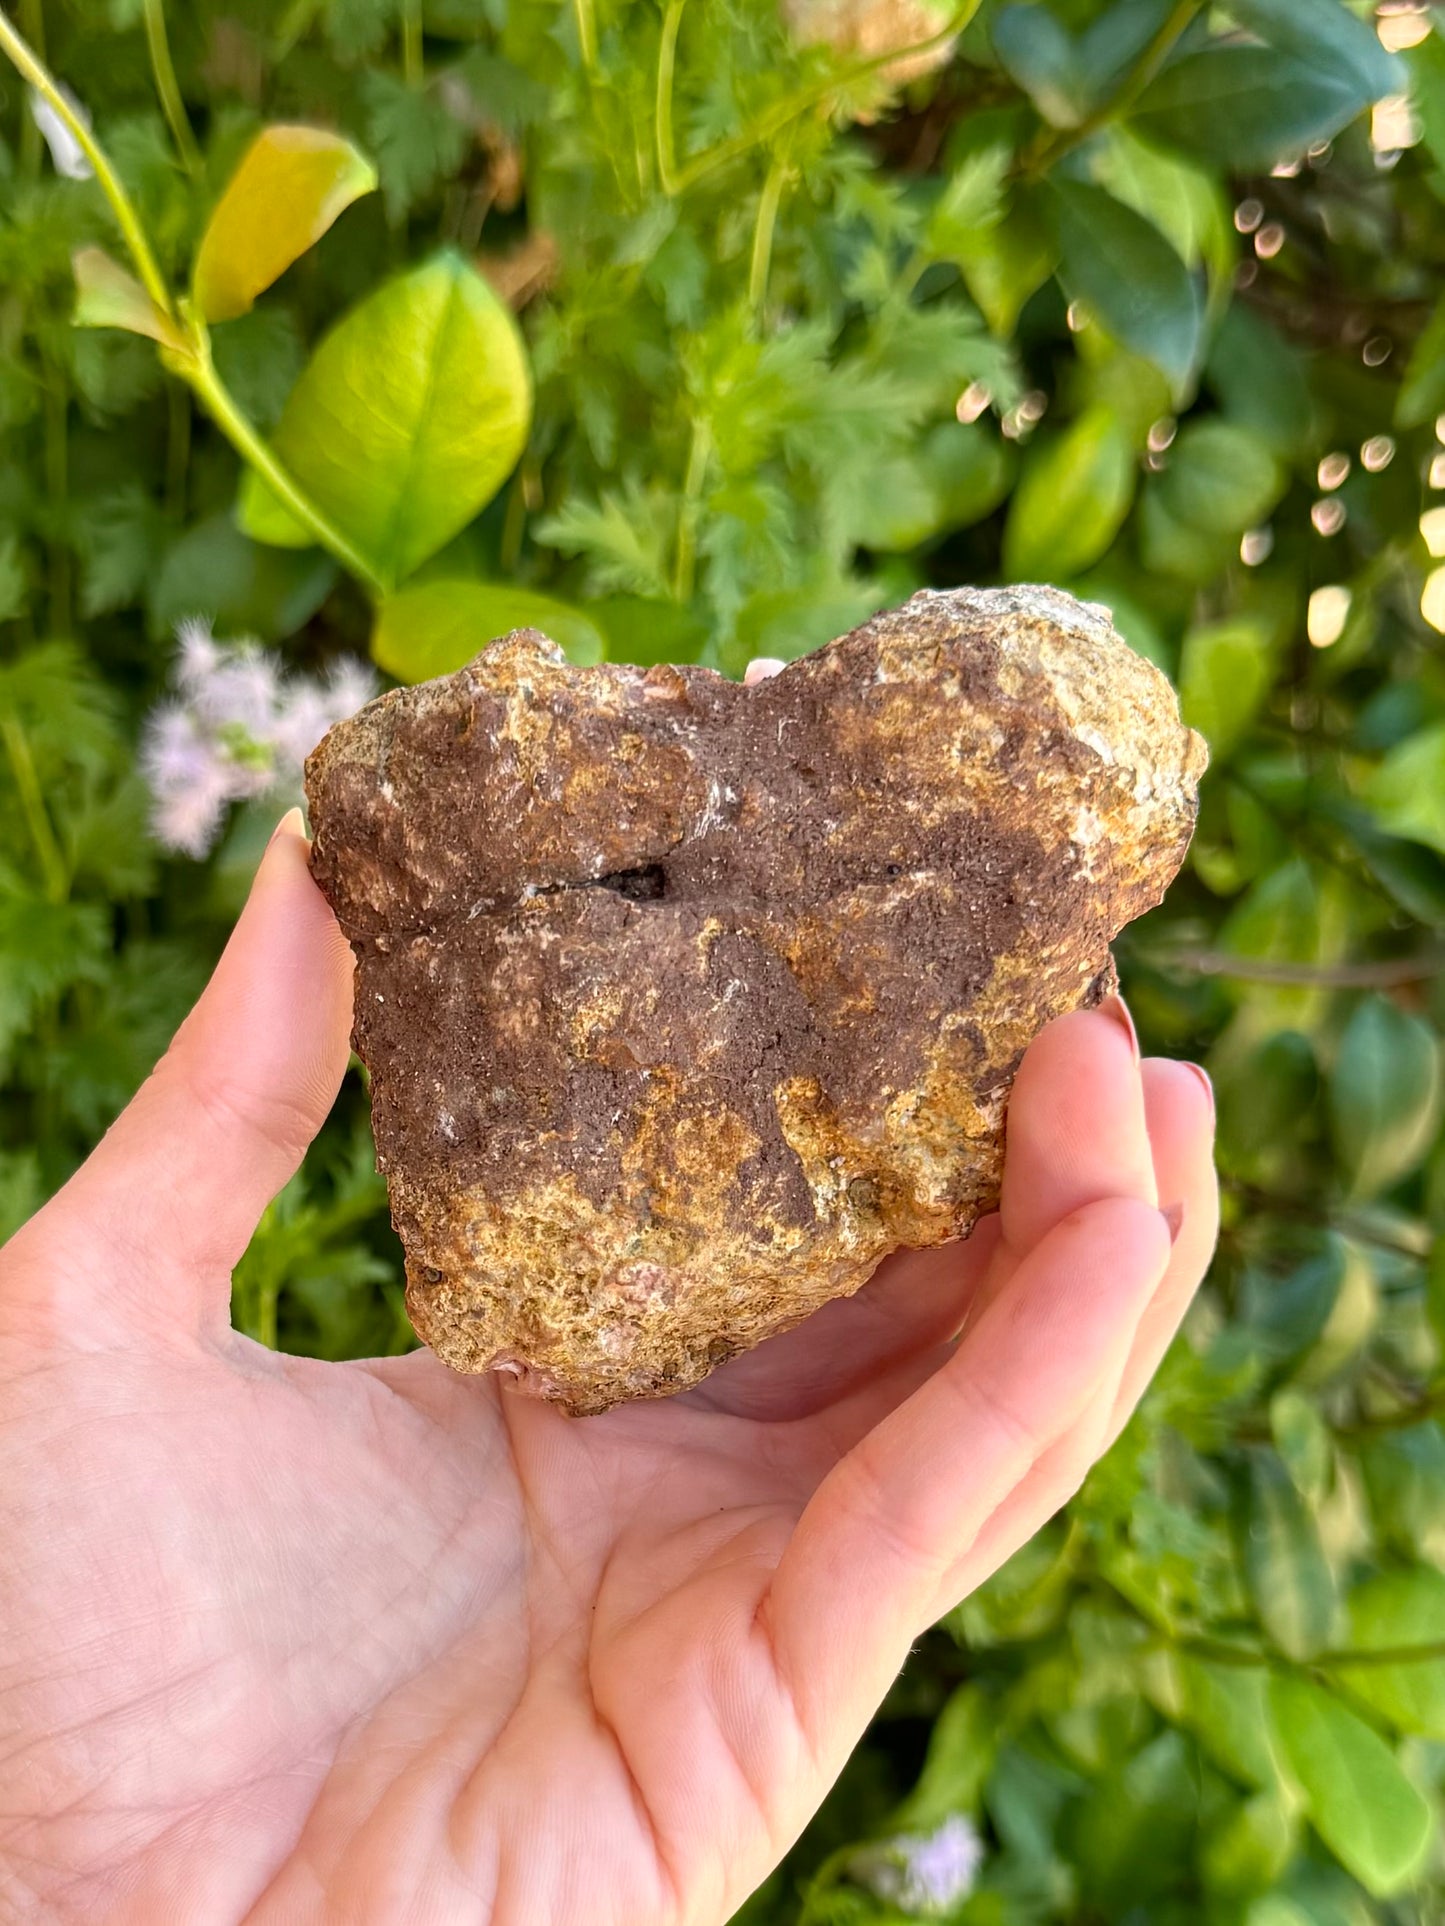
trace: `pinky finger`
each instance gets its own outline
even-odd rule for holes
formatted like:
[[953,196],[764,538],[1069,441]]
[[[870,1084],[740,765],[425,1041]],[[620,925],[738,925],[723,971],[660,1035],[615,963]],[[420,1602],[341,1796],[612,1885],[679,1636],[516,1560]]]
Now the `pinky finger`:
[[1169,1261],[1169,1228],[1162,1213],[1136,1199],[1113,1197],[1085,1205],[1063,1220],[1031,1251],[946,1364],[838,1463],[806,1507],[774,1577],[768,1611],[777,1664],[806,1731],[817,1736],[842,1728],[850,1742],[882,1697],[914,1638],[936,1613],[939,1596],[988,1525],[1049,1451],[1099,1408],[1102,1431],[1142,1315]]

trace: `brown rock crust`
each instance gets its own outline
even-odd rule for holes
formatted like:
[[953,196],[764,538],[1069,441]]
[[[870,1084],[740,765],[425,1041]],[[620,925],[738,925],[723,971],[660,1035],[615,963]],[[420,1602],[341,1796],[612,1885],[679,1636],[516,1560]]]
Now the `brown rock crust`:
[[306,765],[315,872],[358,958],[354,1045],[370,1069],[378,1157],[406,1254],[408,1308],[420,1336],[458,1370],[498,1370],[578,1413],[672,1392],[864,1282],[888,1250],[961,1238],[997,1200],[1006,1094],[1026,1044],[1056,1014],[1095,1002],[1112,986],[1111,937],[1161,898],[1187,850],[1206,753],[1161,673],[1117,638],[1105,612],[1048,589],[925,592],[750,689],[702,668],[571,667],[554,642],[524,629],[493,643],[456,675],[385,695],[331,731]]

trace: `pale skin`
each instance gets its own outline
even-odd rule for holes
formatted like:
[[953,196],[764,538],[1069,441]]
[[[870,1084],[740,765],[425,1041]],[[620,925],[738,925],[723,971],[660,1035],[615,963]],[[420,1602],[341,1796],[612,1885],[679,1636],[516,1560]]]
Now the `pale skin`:
[[965,1244],[890,1258],[860,1294],[722,1369],[695,1393],[576,1421],[489,1378],[455,1376],[428,1353],[339,1365],[273,1354],[230,1329],[229,1277],[258,1219],[324,1120],[348,1060],[350,954],[310,877],[298,818],[278,830],[217,974],[154,1074],[76,1177],[0,1254],[0,1917],[51,1922],[365,1922],[367,1926],[719,1926],[797,1839],[922,1631],[994,1570],[1065,1502],[1129,1417],[1205,1270],[1217,1227],[1208,1084],[1192,1065],[1139,1058],[1122,1004],[1060,1019],[1030,1049],[1012,1097],[1002,1207]]

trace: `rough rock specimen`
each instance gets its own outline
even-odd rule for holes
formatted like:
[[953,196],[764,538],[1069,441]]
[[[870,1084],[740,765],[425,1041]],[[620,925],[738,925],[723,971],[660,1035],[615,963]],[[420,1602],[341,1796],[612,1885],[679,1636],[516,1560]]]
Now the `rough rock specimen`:
[[386,695],[331,731],[307,764],[316,874],[358,956],[355,1046],[370,1068],[376,1140],[407,1262],[407,1303],[418,1332],[453,1367],[511,1372],[523,1389],[584,1412],[677,1390],[864,1281],[888,1250],[962,1237],[997,1198],[1005,1098],[1025,1045],[1055,1014],[1097,1001],[1114,982],[1108,944],[1121,925],[1157,903],[1186,853],[1206,754],[1163,675],[1114,636],[1105,612],[1044,588],[922,594],[751,689],[699,668],[572,667],[545,636],[518,630],[451,677]]

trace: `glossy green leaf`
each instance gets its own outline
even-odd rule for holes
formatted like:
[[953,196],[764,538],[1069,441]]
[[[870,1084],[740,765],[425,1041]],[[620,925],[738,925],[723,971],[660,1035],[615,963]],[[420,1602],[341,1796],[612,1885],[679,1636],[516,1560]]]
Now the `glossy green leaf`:
[[1231,423],[1249,430],[1277,456],[1290,457],[1309,437],[1314,407],[1302,355],[1271,323],[1236,298],[1224,316],[1211,344],[1205,375]]
[[1390,752],[1365,785],[1365,799],[1376,821],[1389,833],[1445,853],[1445,724],[1438,724],[1410,736]]
[[1430,1025],[1378,994],[1361,999],[1344,1033],[1329,1081],[1330,1117],[1338,1161],[1354,1196],[1373,1196],[1399,1182],[1423,1160],[1439,1124],[1442,1098],[1441,1048]]
[[1066,1837],[1086,1895],[1106,1918],[1117,1918],[1127,1906],[1166,1889],[1173,1882],[1173,1869],[1188,1852],[1196,1824],[1197,1768],[1193,1748],[1177,1731],[1165,1731],[1121,1767],[1095,1780],[1085,1800],[1068,1815]]
[[255,543],[240,533],[223,513],[194,524],[169,550],[148,592],[148,611],[152,633],[165,634],[186,616],[201,615],[213,619],[222,634],[254,635],[269,641],[293,635],[321,605],[337,580],[337,565],[324,553],[287,554]]
[[1298,157],[1310,146],[1335,135],[1361,112],[1372,97],[1349,74],[1268,48],[1241,45],[1215,47],[1189,55],[1166,68],[1142,95],[1134,119],[1149,137],[1196,152],[1241,173],[1267,170],[1280,161]]
[[1245,1570],[1261,1622],[1278,1647],[1292,1658],[1307,1658],[1330,1644],[1336,1621],[1337,1599],[1333,1575],[1320,1543],[1313,1517],[1275,1453],[1259,1450],[1251,1453],[1241,1524]]
[[1155,224],[1101,187],[1062,178],[1052,183],[1052,199],[1059,245],[1060,279],[1071,298],[1082,301],[1116,340],[1158,365],[1177,387],[1184,384],[1194,365],[1201,339],[1202,305],[1199,290],[1186,264]]
[[377,664],[402,682],[415,683],[448,674],[465,665],[491,641],[517,628],[537,628],[560,644],[574,663],[587,664],[602,660],[606,649],[599,629],[581,610],[551,597],[509,584],[458,579],[431,580],[394,592],[380,605],[370,647]]
[[1251,429],[1216,417],[1189,422],[1169,451],[1167,465],[1157,484],[1157,493],[1172,515],[1189,527],[1208,533],[1232,538],[1261,522],[1279,498],[1287,478],[1268,444]]
[[1011,335],[1023,306],[1051,276],[1058,260],[1058,245],[1051,221],[1046,218],[1038,193],[1016,188],[997,221],[979,229],[966,241],[956,228],[952,238],[954,252],[969,292],[995,334],[1001,338]]
[[1228,202],[1208,170],[1176,153],[1146,141],[1124,126],[1114,126],[1093,167],[1096,180],[1120,201],[1158,228],[1188,267],[1206,266],[1213,276],[1228,275],[1237,247]]
[[1357,89],[1361,106],[1403,88],[1406,78],[1403,65],[1386,51],[1375,31],[1339,0],[1231,0],[1231,13],[1237,21],[1276,48],[1322,70],[1332,72]]
[[377,186],[376,169],[349,141],[325,129],[297,124],[264,127],[246,151],[210,217],[196,257],[192,285],[196,306],[207,321],[220,322],[242,315],[281,274],[322,236],[348,205]]
[[1445,1567],[1445,1433],[1437,1423],[1427,1422],[1365,1440],[1359,1454],[1377,1533],[1383,1545],[1405,1554]]
[[1028,95],[1044,119],[1057,127],[1072,128],[1082,120],[1088,108],[1086,85],[1073,38],[1046,5],[1006,5],[993,19],[991,33],[995,52],[1007,72]]
[[1133,448],[1113,413],[1098,406],[1085,412],[1061,434],[1041,439],[1029,452],[1013,497],[1004,538],[1004,570],[1013,581],[1052,581],[1068,578],[1091,566],[1108,550],[1126,517],[1135,492],[1138,472]]
[[1325,1326],[1295,1372],[1295,1381],[1303,1387],[1316,1387],[1326,1383],[1358,1358],[1375,1332],[1381,1313],[1380,1289],[1367,1247],[1343,1236],[1338,1240],[1343,1262],[1339,1286]]
[[161,345],[175,348],[184,344],[179,329],[158,310],[141,284],[100,247],[88,246],[77,250],[72,259],[77,295],[72,317],[75,326],[91,328],[114,328],[148,337]]
[[1318,1506],[1328,1491],[1333,1465],[1333,1450],[1330,1431],[1315,1402],[1298,1389],[1289,1386],[1275,1394],[1269,1406],[1270,1429],[1281,1458],[1301,1499],[1308,1507]]
[[993,1765],[998,1743],[997,1711],[977,1686],[964,1685],[951,1694],[934,1723],[925,1762],[915,1787],[889,1821],[892,1830],[929,1833],[954,1813],[974,1813]]
[[[1419,1565],[1409,1570],[1380,1573],[1357,1588],[1350,1596],[1348,1649],[1366,1651],[1445,1645],[1445,1572]],[[1399,1730],[1445,1741],[1445,1655],[1402,1664],[1340,1665],[1337,1673],[1352,1693],[1377,1709]]]
[[1227,1773],[1245,1786],[1268,1790],[1278,1783],[1278,1770],[1269,1715],[1264,1667],[1244,1664],[1216,1663],[1182,1653],[1174,1656],[1181,1692],[1180,1720],[1192,1731],[1207,1754]]
[[[400,582],[471,519],[496,491],[520,455],[531,418],[531,381],[516,323],[485,280],[456,254],[446,253],[383,284],[345,317],[322,342],[292,393],[274,437],[275,450],[302,487],[351,539],[387,582]],[[263,484],[252,483],[242,498],[242,525],[260,539],[278,540],[286,520],[261,507],[270,498]]]
[[1181,710],[1184,720],[1206,737],[1213,761],[1221,761],[1228,755],[1260,707],[1273,678],[1274,650],[1271,635],[1263,623],[1237,616],[1231,620],[1192,630],[1183,639],[1179,674]]
[[1293,1800],[1275,1790],[1230,1807],[1200,1849],[1200,1868],[1209,1890],[1220,1895],[1244,1896],[1261,1892],[1273,1884],[1291,1860],[1298,1845],[1300,1826]]
[[1411,82],[1410,90],[1420,119],[1424,145],[1438,168],[1445,168],[1445,42],[1437,29],[1423,38],[1406,56]]
[[1411,1878],[1426,1851],[1432,1830],[1431,1809],[1381,1736],[1330,1692],[1304,1676],[1278,1673],[1270,1679],[1270,1701],[1277,1744],[1300,1791],[1311,1823],[1329,1848],[1370,1892],[1382,1897],[1400,1890]]
[[1402,428],[1414,427],[1433,418],[1445,409],[1445,297],[1436,305],[1412,350],[1396,400],[1395,424]]

